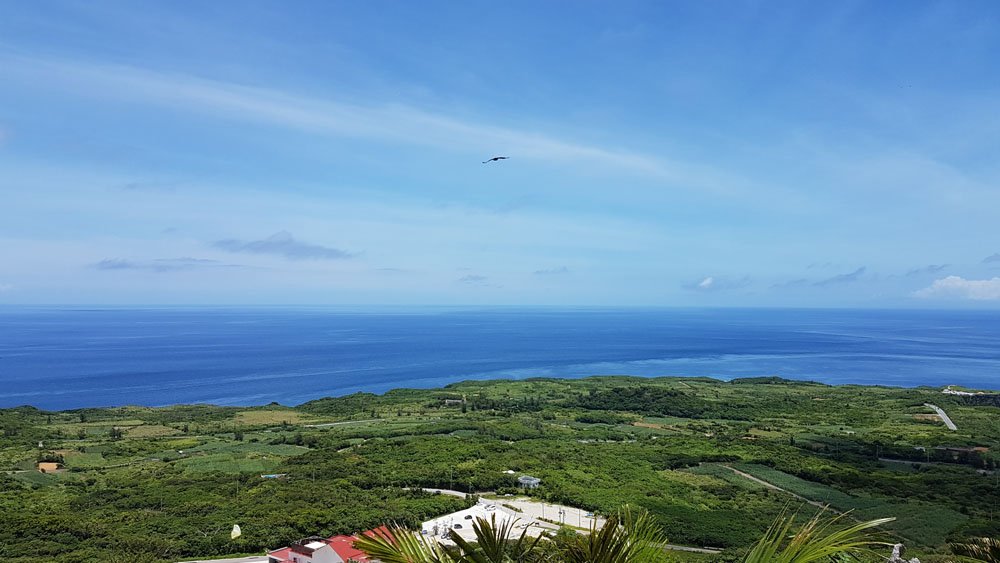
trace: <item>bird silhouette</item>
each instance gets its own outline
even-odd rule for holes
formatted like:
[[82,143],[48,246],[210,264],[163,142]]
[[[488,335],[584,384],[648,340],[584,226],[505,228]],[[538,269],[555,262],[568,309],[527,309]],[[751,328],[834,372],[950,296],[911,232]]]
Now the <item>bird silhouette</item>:
[[496,156],[482,162],[482,164],[486,164],[492,162],[508,159],[510,157],[504,156]]

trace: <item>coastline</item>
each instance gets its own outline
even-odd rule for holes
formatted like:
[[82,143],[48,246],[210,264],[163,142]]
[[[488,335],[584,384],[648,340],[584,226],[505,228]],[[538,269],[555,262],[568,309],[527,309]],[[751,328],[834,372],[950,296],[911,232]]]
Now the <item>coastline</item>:
[[174,403],[155,405],[128,404],[112,405],[92,405],[61,409],[45,409],[29,404],[9,406],[0,406],[0,412],[21,409],[32,409],[45,413],[60,413],[93,410],[134,409],[164,409],[190,407],[207,407],[224,409],[243,410],[274,408],[297,409],[315,402],[361,396],[384,399],[396,396],[455,391],[466,387],[501,383],[562,382],[595,382],[601,385],[610,383],[655,385],[667,383],[704,382],[715,384],[737,385],[744,384],[767,385],[810,386],[833,388],[846,388],[877,389],[891,391],[931,391],[949,397],[974,399],[979,398],[1000,398],[1000,389],[970,389],[964,387],[962,392],[953,391],[956,385],[930,386],[923,385],[910,387],[879,384],[831,384],[813,380],[802,380],[771,376],[755,376],[724,379],[715,377],[671,375],[651,377],[620,374],[607,375],[594,375],[575,377],[550,377],[467,379],[452,382],[442,386],[424,387],[398,387],[379,392],[361,390],[343,394],[319,396],[293,405],[272,401],[249,405],[220,404],[208,402]]
[[826,383],[915,387],[947,383],[969,388],[992,388],[1000,371],[1000,317],[960,311],[928,311],[649,309],[566,310],[562,309],[416,309],[363,312],[325,309],[297,310],[249,309],[151,310],[117,309],[0,313],[0,407],[28,404],[51,410],[126,404],[155,405],[203,403],[244,406],[277,402],[294,406],[320,397],[365,392],[383,393],[398,388],[434,388],[469,379],[574,378],[605,374],[627,374],[643,377],[674,375],[728,379],[771,375]]

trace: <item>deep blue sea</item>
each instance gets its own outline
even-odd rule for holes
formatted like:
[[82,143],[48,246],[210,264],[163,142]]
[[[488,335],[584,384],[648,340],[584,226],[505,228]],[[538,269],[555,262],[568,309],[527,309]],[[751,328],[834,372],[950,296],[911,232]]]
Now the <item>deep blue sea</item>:
[[580,377],[605,374],[710,376],[725,379],[747,376],[772,375],[825,382],[907,386],[955,384],[978,388],[1000,389],[1000,312],[932,311],[689,309],[626,310],[482,309],[438,308],[361,310],[329,308],[272,309],[192,308],[113,309],[0,307],[0,407],[28,404],[49,410],[129,404],[157,405],[203,402],[223,405],[296,404],[320,397],[363,391],[382,392],[395,387],[431,387],[472,378]]

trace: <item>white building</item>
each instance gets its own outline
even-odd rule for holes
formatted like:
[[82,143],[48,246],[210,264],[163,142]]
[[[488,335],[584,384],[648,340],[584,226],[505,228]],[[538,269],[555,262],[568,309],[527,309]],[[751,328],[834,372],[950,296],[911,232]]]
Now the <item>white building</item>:
[[518,478],[518,482],[522,487],[527,488],[536,488],[540,485],[541,479],[539,478],[527,475],[524,475]]
[[329,543],[318,539],[313,541],[306,540],[298,542],[287,548],[269,553],[271,563],[344,563],[344,560],[340,557]]

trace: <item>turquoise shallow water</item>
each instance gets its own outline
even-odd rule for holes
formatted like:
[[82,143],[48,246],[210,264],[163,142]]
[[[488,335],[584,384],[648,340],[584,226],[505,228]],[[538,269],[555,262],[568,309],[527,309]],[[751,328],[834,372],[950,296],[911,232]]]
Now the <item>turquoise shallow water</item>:
[[0,308],[0,407],[27,404],[49,409],[129,404],[156,405],[203,402],[229,405],[296,404],[318,397],[364,391],[380,392],[397,387],[430,387],[470,378],[578,377],[605,374],[714,376],[725,379],[744,376],[775,375],[834,383],[856,383],[907,386],[955,384],[1000,390],[1000,313],[965,311],[756,310],[474,309],[227,309],[193,308],[149,309]]

